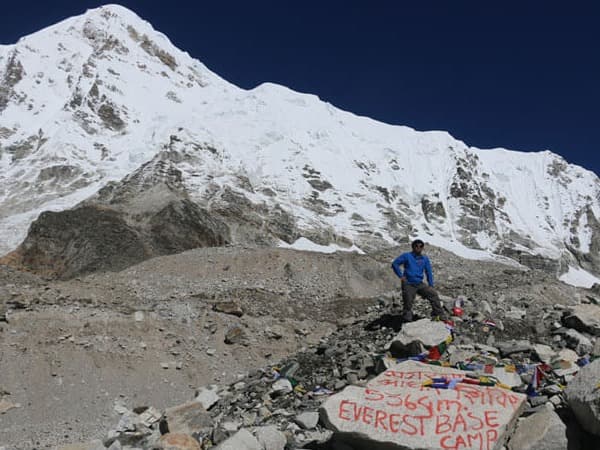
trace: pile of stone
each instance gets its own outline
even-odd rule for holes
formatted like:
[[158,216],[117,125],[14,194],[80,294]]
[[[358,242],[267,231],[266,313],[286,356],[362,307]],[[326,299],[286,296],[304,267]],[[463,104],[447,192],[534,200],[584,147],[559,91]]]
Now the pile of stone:
[[[433,322],[425,318],[405,325],[399,321],[397,311],[384,301],[361,319],[341,324],[338,330],[315,346],[309,347],[276,365],[252,372],[229,385],[202,387],[191,402],[160,411],[148,406],[131,409],[119,403],[115,408],[122,418],[104,440],[63,449],[167,449],[272,450],[295,449],[345,450],[380,449],[472,449],[583,448],[600,435],[600,362],[597,357],[600,306],[582,305],[569,309],[556,308],[557,321],[538,334],[541,340],[550,339],[554,346],[526,339],[514,340],[507,338],[515,335],[501,329],[501,319],[466,312],[463,317],[454,317],[452,323]],[[567,443],[567,424],[570,438]]]

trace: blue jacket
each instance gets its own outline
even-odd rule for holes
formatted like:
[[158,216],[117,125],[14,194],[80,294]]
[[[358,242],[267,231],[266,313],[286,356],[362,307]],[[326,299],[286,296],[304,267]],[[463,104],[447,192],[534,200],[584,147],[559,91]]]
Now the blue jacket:
[[[429,286],[433,287],[434,283],[431,265],[428,257],[424,255],[418,256],[411,252],[400,254],[392,263],[392,267],[397,276],[401,278],[406,277],[408,284],[419,284],[423,282],[423,271],[426,273]],[[400,268],[404,265],[404,271]]]

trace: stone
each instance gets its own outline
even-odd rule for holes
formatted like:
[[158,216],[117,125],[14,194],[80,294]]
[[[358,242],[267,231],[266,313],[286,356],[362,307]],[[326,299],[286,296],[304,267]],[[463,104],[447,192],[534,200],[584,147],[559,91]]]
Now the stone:
[[532,396],[527,399],[532,407],[535,407],[546,404],[549,400],[547,396],[545,395],[539,395],[535,396]]
[[355,385],[359,384],[359,378],[357,374],[351,372],[346,375],[346,380],[348,384],[352,384]]
[[295,417],[295,422],[299,425],[304,429],[310,430],[316,428],[319,420],[319,412],[305,412],[300,414]]
[[172,433],[193,435],[191,434],[205,434],[209,432],[212,427],[212,419],[201,403],[194,401],[188,403],[165,409],[165,418],[168,432]]
[[274,340],[280,339],[285,335],[286,331],[284,327],[280,325],[274,324],[276,325],[272,325],[265,328],[265,332],[266,336],[270,339],[276,339]]
[[544,386],[542,391],[544,394],[553,395],[557,395],[561,393],[562,393],[563,389],[560,385],[555,384],[552,384]]
[[481,307],[482,311],[487,317],[491,317],[493,316],[493,312],[492,308],[488,302],[484,300],[481,303]]
[[496,355],[500,353],[499,349],[493,346],[477,343],[474,345],[476,349],[486,352]]
[[159,440],[159,445],[161,450],[201,450],[200,443],[190,435],[179,433],[168,433],[161,436]]
[[14,403],[7,401],[9,400],[0,399],[0,414],[4,414],[12,409],[17,408],[21,405]]
[[596,336],[600,336],[600,306],[593,304],[582,304],[570,308],[570,313],[561,320],[566,326],[582,332],[587,332]]
[[450,345],[447,350],[449,354],[449,361],[451,366],[455,366],[457,363],[471,360],[479,354],[473,349],[463,349],[456,346]]
[[346,385],[347,387],[347,382],[344,380],[337,380],[334,385],[334,390],[338,391],[339,390],[343,389]]
[[403,324],[402,328],[392,342],[398,341],[402,345],[406,346],[416,341],[421,343],[426,347],[433,347],[447,340],[452,335],[444,322],[436,321],[432,321],[428,319],[422,319],[417,321]]
[[233,315],[238,317],[242,317],[244,313],[241,306],[238,302],[232,301],[225,301],[223,302],[218,302],[213,305],[213,310],[219,312],[226,314]]
[[143,425],[147,427],[151,427],[152,425],[160,420],[163,414],[154,407],[149,407],[139,415],[139,420]]
[[[510,434],[517,419],[526,406],[526,396],[503,388],[478,386],[460,382],[466,377],[467,372],[438,366],[428,365],[413,361],[405,361],[387,370],[369,382],[366,389],[354,386],[350,386],[328,398],[320,409],[321,420],[341,441],[350,444],[360,443],[359,447],[379,450],[468,448],[499,450]],[[434,377],[442,377],[457,381],[453,389],[437,389],[423,386],[424,382]]]
[[567,343],[567,346],[575,351],[579,355],[584,355],[589,353],[593,350],[593,345],[590,339],[585,336],[577,331],[573,329],[568,329],[563,335],[563,337]]
[[566,426],[552,408],[547,406],[537,412],[519,421],[514,434],[508,444],[508,450],[563,450],[568,448],[568,443],[566,433]]
[[534,344],[533,349],[538,358],[541,362],[548,363],[552,360],[556,353],[550,346],[542,344]]
[[215,447],[214,446],[214,450],[264,450],[259,442],[249,431],[245,429],[241,429],[235,434],[221,443]]
[[522,340],[516,341],[508,341],[500,342],[496,345],[500,351],[500,352],[503,357],[509,356],[515,353],[528,352],[532,351],[533,348],[530,342],[526,340]]
[[596,338],[598,339],[595,339],[593,348],[591,354],[592,356],[596,357],[600,356],[600,338]]
[[233,326],[227,330],[224,340],[225,344],[237,344],[242,342],[245,337],[244,331],[241,327],[237,326]]
[[299,363],[294,361],[283,366],[280,371],[280,375],[283,377],[289,378],[293,378],[297,372],[300,368],[300,364]]
[[567,401],[574,413],[580,425],[588,432],[596,435],[600,435],[600,391],[597,387],[600,380],[600,359],[597,359],[581,369],[567,387],[565,391]]
[[295,436],[298,442],[305,446],[312,444],[321,444],[330,440],[333,436],[333,432],[324,428],[323,430],[305,431]]
[[551,397],[550,398],[549,400],[555,408],[561,407],[560,406],[564,403],[559,395],[555,395]]
[[261,446],[262,450],[284,450],[287,443],[286,435],[275,426],[263,426],[261,427],[257,427],[254,432],[256,438]]
[[134,320],[137,322],[143,322],[144,320],[144,312],[140,311],[136,311],[134,314]]
[[249,411],[251,412],[246,412],[242,414],[242,422],[244,427],[249,427],[255,425],[258,417],[258,413],[255,411]]
[[242,391],[246,388],[247,384],[245,382],[241,381],[239,382],[238,382],[233,385],[233,389],[236,391]]
[[574,351],[570,349],[561,349],[558,353],[555,358],[552,359],[552,362],[561,360],[575,363],[579,358],[579,355]]
[[137,431],[136,430],[137,415],[132,412],[128,412],[123,414],[120,419],[117,425],[116,430],[118,432]]
[[241,423],[237,421],[225,421],[227,422],[223,422],[222,426],[223,430],[229,433],[233,433],[237,432],[240,428],[241,427]]
[[293,388],[291,383],[288,379],[282,378],[280,378],[272,384],[271,390],[271,394],[279,395],[288,393],[293,391]]
[[526,311],[515,307],[511,307],[510,310],[505,313],[505,317],[509,319],[515,320],[519,320],[523,319],[526,315]]
[[198,393],[196,394],[195,401],[199,402],[204,408],[207,411],[215,404],[220,400],[220,396],[217,394],[218,386],[212,385],[208,387],[203,387],[199,389]]

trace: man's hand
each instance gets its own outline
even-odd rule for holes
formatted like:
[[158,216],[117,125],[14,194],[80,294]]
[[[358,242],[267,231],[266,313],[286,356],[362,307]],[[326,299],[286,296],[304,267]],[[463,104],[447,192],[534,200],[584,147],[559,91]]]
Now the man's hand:
[[403,282],[404,282],[408,279],[405,277],[406,276],[402,277],[399,279]]

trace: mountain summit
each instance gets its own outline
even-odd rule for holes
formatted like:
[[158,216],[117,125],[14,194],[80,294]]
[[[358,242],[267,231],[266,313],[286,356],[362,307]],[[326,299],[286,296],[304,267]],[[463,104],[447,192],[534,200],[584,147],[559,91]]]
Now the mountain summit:
[[[50,220],[47,212],[26,232],[41,212],[71,210],[68,214],[110,214],[99,221],[114,225],[114,219],[140,242],[130,261],[200,245],[220,245],[231,242],[270,245],[292,244],[303,237],[318,244],[369,250],[404,243],[417,236],[461,255],[479,258],[501,255],[526,265],[543,268],[570,281],[590,285],[600,273],[600,181],[594,173],[570,164],[552,152],[526,153],[502,149],[482,150],[465,145],[445,132],[419,132],[407,127],[388,125],[338,109],[316,97],[267,83],[250,90],[240,89],[217,76],[128,9],[109,4],[22,38],[14,45],[0,46],[0,169],[4,175],[0,182],[0,253],[20,247],[12,258],[24,264],[33,248],[47,252],[56,247],[57,233],[74,238],[66,229],[81,220]],[[175,240],[168,232],[194,234],[189,245]]]

